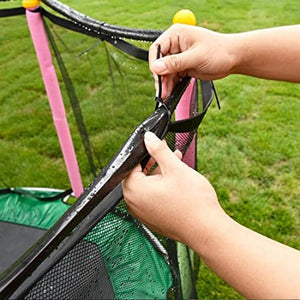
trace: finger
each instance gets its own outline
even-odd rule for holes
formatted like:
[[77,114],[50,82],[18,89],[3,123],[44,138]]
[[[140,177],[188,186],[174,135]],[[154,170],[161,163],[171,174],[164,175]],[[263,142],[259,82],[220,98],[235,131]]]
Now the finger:
[[168,30],[167,30],[158,37],[154,43],[150,46],[148,55],[149,65],[151,65],[153,61],[157,60],[157,50],[160,44],[161,49],[161,53],[162,55],[166,55],[169,51],[171,44],[170,36]]
[[[151,157],[150,158],[145,167],[143,171],[145,175],[146,174],[150,174],[148,173],[151,171],[151,175],[161,174],[160,169],[155,160]],[[164,140],[161,141],[167,145],[167,142]],[[151,170],[152,168],[154,170]]]
[[152,157],[151,157],[145,167],[143,171],[145,173],[143,174],[148,174],[154,166],[156,162]]
[[[180,53],[179,45],[172,43],[172,35],[173,37],[172,31],[174,31],[174,27],[171,27],[160,36],[151,46],[149,50],[149,58],[148,56],[150,70],[152,73],[155,81],[155,85],[156,95],[158,94],[158,73],[152,69],[151,65],[154,61],[157,64],[159,69],[160,61],[161,60],[157,59],[157,55],[158,47],[162,48],[161,49],[161,55],[166,56],[176,53]],[[175,83],[178,81],[173,79],[170,75],[162,78],[162,98],[164,99],[169,96],[173,89]]]
[[177,149],[174,151],[174,153],[181,161],[183,156],[183,155],[181,151]]
[[141,164],[139,164],[133,168],[130,174],[134,176],[138,174],[137,173],[143,172],[142,171],[142,169]]
[[162,175],[168,172],[173,170],[174,166],[174,164],[176,165],[180,161],[169,148],[166,143],[165,143],[158,138],[154,133],[150,132],[146,132],[145,135],[145,139],[144,139],[146,147],[151,157],[157,162],[160,167]]
[[165,86],[162,94],[167,96],[164,97],[170,96],[171,95],[174,88],[177,83],[180,79],[182,77],[184,77],[184,75],[180,76],[182,75],[178,73],[179,74],[171,74],[167,76],[163,76],[163,78],[165,77],[169,78],[168,79],[166,83],[166,86]]
[[[170,96],[175,86],[179,79],[179,75],[178,77],[177,74],[171,74],[167,76],[162,76],[162,91],[161,95],[162,99],[166,99],[169,95]],[[155,82],[155,87],[158,95],[158,82]]]
[[168,77],[170,76],[163,76],[162,79],[162,89],[161,93],[162,99],[166,99],[171,93],[173,89],[173,86],[171,78]]
[[154,73],[158,75],[165,75],[177,73],[182,72],[187,74],[187,70],[192,69],[195,65],[195,57],[197,57],[197,54],[195,48],[191,48],[181,53],[166,56],[154,61],[150,64],[150,70]]
[[[152,71],[150,66],[153,62],[157,60],[157,56],[158,48],[159,46],[161,49],[160,57],[161,56],[169,55],[169,52],[172,44],[171,41],[172,34],[169,33],[172,31],[172,27],[166,31],[161,35],[160,35],[154,43],[150,46],[149,51],[148,58],[150,71],[152,72],[155,82],[155,88],[158,93],[158,77],[156,73]],[[163,93],[167,90],[165,85],[163,89]],[[167,95],[162,95],[162,99],[163,98],[167,97],[165,96]]]
[[[148,228],[152,231],[156,232],[157,233],[161,234],[161,232],[158,227],[146,221],[145,218],[147,215],[145,216],[145,212],[143,211],[139,211],[136,206],[134,208],[130,205],[132,204],[127,203],[128,207],[128,211],[133,217],[137,219]],[[125,200],[126,202],[126,199]]]
[[[166,76],[162,76],[162,88],[161,95],[162,99],[166,99],[169,95],[170,96],[175,86],[179,80],[181,78],[185,76],[185,74],[177,73],[175,74],[171,74]],[[156,79],[155,83],[156,95],[158,95],[159,85],[158,86],[158,82]]]
[[[150,67],[153,61],[157,60],[157,55],[158,47],[160,46],[159,41],[159,39],[150,47],[149,52],[149,67],[151,72],[152,72],[154,80],[155,80],[155,84],[156,96],[158,96],[159,90],[158,75],[153,72]],[[167,78],[162,78],[162,93],[161,97],[164,99],[167,95],[165,91],[167,90],[167,86],[166,82]],[[163,40],[164,42],[164,39]]]
[[155,96],[157,97],[159,96],[159,92],[161,92],[161,98],[164,99],[168,96],[169,96],[173,89],[173,84],[172,75],[164,76],[161,77],[161,91],[159,90],[160,88],[158,80],[158,76],[154,74],[155,84],[155,92],[156,90]]
[[[161,174],[161,171],[159,165],[158,165],[152,170],[151,175],[156,175]],[[182,160],[182,154],[179,150],[175,150],[174,153],[178,159]],[[153,169],[154,164],[152,167]]]
[[131,190],[131,182],[133,187],[134,185],[137,179],[138,180],[143,179],[146,175],[142,172],[142,168],[140,164],[139,164],[135,167],[134,167],[130,174],[122,181],[123,189],[130,190]]

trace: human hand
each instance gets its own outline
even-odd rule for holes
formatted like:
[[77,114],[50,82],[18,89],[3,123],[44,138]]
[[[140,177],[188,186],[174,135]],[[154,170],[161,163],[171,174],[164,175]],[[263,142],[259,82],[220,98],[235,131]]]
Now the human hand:
[[216,194],[213,188],[207,180],[200,174],[182,162],[179,153],[173,153],[164,142],[160,140],[152,133],[149,132],[145,134],[145,143],[149,153],[159,166],[159,171],[147,177],[142,171],[141,166],[136,167],[128,177],[123,182],[123,189],[124,197],[128,205],[129,212],[155,231],[171,238],[190,245],[193,243],[192,238],[196,236],[198,241],[205,238],[206,230],[209,226],[209,222],[212,222],[214,213],[222,210],[218,202]]
[[[175,24],[162,34],[151,46],[149,50],[149,66],[151,71],[154,75],[156,82],[156,88],[158,87],[157,80],[157,75],[162,75],[162,99],[170,94],[174,86],[180,77],[189,76],[204,80],[210,80],[222,78],[232,73],[235,65],[235,56],[232,50],[232,45],[234,44],[233,35],[217,33],[200,27],[179,24]],[[161,47],[161,53],[163,57],[157,60],[157,49],[159,44]]]

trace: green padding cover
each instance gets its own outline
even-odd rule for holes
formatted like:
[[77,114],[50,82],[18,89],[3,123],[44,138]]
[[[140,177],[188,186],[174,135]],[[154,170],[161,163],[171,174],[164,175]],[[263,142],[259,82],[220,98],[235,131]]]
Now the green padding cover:
[[86,239],[97,244],[102,256],[114,290],[116,299],[167,299],[167,293],[172,285],[172,276],[170,268],[160,253],[154,247],[143,235],[137,227],[128,218],[120,217],[114,213],[110,213],[87,235]]
[[[0,220],[3,221],[19,224],[36,227],[42,229],[49,229],[62,215],[70,206],[64,203],[60,200],[50,201],[42,201],[30,196],[13,193],[8,193],[0,195]],[[54,196],[60,193],[61,191],[34,190],[26,189],[26,190],[39,197],[47,197]]]

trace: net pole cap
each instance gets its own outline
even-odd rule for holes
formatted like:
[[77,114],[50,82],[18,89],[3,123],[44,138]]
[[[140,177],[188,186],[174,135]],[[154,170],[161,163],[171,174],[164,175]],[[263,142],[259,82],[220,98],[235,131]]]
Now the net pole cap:
[[177,11],[174,16],[173,19],[173,24],[178,23],[182,24],[191,25],[195,26],[196,24],[197,23],[195,14],[192,11],[188,9],[182,9],[178,11]]
[[22,2],[22,6],[26,9],[30,9],[35,8],[39,6],[40,6],[40,0],[23,0]]

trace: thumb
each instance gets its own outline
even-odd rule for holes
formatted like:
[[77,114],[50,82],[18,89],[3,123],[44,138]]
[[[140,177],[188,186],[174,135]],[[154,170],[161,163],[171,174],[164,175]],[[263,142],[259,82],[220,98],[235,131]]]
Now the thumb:
[[146,147],[150,155],[158,164],[160,168],[162,175],[166,174],[174,169],[174,164],[177,164],[181,162],[179,158],[172,152],[168,146],[153,133],[149,131],[145,133],[144,139]]
[[164,75],[176,73],[185,71],[191,68],[195,65],[195,57],[192,49],[191,49],[178,54],[169,55],[154,61],[151,65],[150,68],[153,73],[160,75]]

